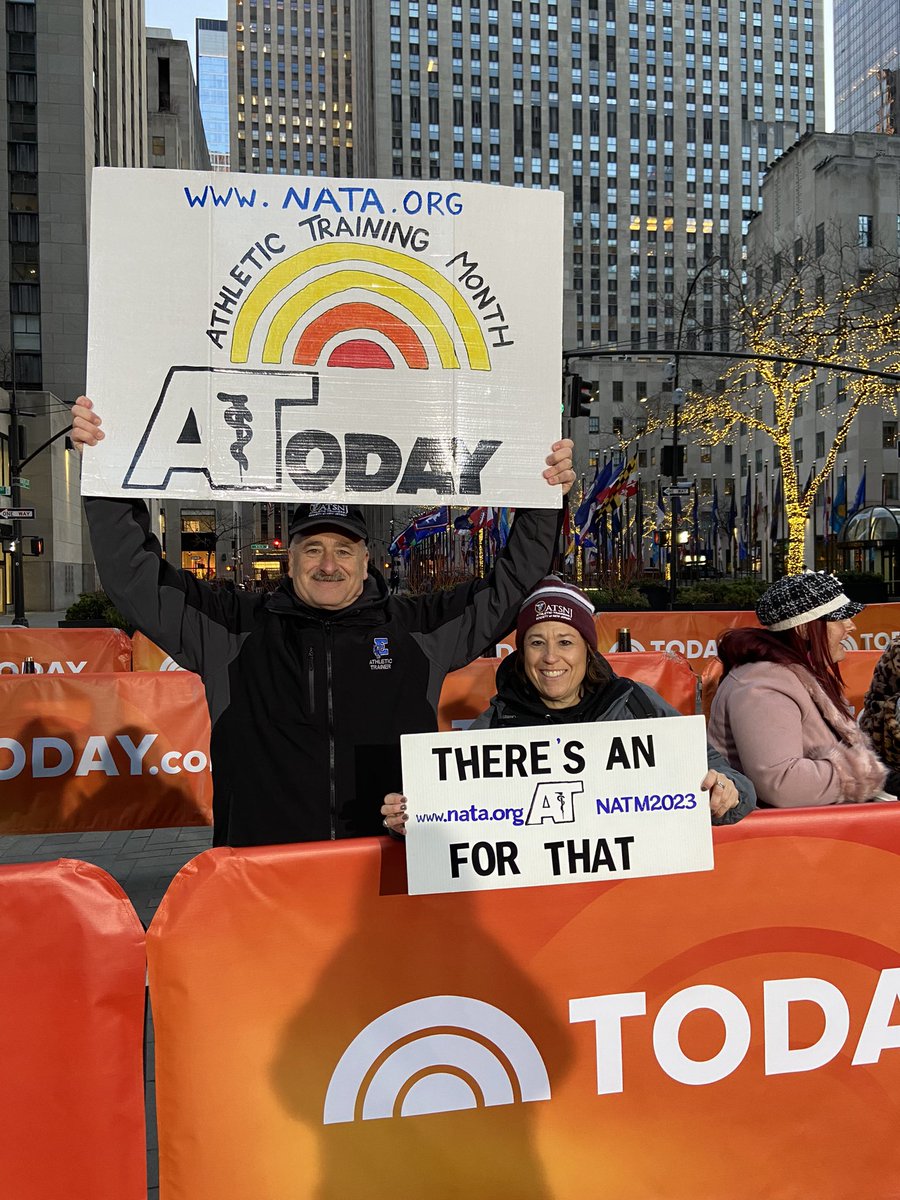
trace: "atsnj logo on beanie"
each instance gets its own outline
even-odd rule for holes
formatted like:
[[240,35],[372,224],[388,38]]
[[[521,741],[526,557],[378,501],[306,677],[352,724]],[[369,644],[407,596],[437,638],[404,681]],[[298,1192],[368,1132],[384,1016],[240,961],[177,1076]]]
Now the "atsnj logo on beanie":
[[567,623],[573,622],[574,611],[572,607],[561,604],[539,601],[534,604],[534,618],[536,622],[544,620],[557,620]]

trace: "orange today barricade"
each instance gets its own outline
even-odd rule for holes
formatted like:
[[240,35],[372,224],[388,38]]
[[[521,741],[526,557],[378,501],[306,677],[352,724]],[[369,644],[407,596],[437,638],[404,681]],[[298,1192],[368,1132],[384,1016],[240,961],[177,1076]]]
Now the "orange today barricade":
[[25,658],[30,657],[35,660],[36,674],[83,674],[119,671],[126,672],[132,670],[132,655],[131,640],[122,630],[110,628],[96,629],[38,629],[14,627],[0,629],[0,674],[19,674]]
[[[693,715],[697,710],[697,677],[681,655],[661,653],[627,653],[605,655],[616,673],[646,684],[655,690],[684,715]],[[496,690],[495,675],[501,659],[481,658],[446,676],[442,689],[438,714],[440,731],[466,727],[487,708]]]
[[177,664],[174,659],[152,641],[139,631],[136,631],[132,638],[133,670],[137,672],[144,671],[180,671],[184,669]]
[[[900,1112],[900,1042],[894,1007],[900,995],[900,928],[895,917],[900,875],[900,806],[873,806],[762,814],[715,832],[716,870],[687,875],[412,898],[403,892],[403,846],[380,840],[204,853],[176,876],[147,934],[154,1019],[162,1192],[171,1200],[280,1200],[287,1195],[336,1200],[390,1200],[410,1196],[580,1200],[597,1194],[623,1200],[727,1200],[886,1198],[900,1189],[895,1133]],[[736,1130],[723,1151],[723,1113]]]
[[85,863],[63,860],[51,863],[0,866],[0,959],[3,983],[0,1016],[0,1190],[6,1200],[48,1200],[59,1197],[88,1197],[92,1200],[147,1200],[143,1080],[143,1046],[146,966],[143,929],[123,890],[106,872]]
[[209,719],[202,686],[197,676],[180,672],[164,675],[117,673],[100,677],[42,676],[0,677],[0,707],[5,715],[0,743],[0,834],[105,830],[209,824],[211,820],[211,779],[209,767]]
[[[705,611],[682,611],[598,613],[596,617],[601,652],[616,649],[616,630],[624,625],[630,629],[634,650],[672,651],[685,655],[698,674],[702,672],[704,660],[717,656],[715,641],[726,628],[759,626],[754,612],[741,610]],[[884,650],[893,635],[900,632],[900,603],[869,604],[854,620],[858,630],[850,639],[856,650]]]

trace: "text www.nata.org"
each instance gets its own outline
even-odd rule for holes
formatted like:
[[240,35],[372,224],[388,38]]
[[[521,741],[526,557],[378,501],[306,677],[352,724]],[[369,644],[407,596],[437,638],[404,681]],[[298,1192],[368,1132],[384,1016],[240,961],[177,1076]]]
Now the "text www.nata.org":
[[500,808],[489,810],[472,806],[459,810],[454,809],[441,812],[415,814],[417,823],[438,822],[510,821],[515,826],[522,826],[524,822],[524,808]]

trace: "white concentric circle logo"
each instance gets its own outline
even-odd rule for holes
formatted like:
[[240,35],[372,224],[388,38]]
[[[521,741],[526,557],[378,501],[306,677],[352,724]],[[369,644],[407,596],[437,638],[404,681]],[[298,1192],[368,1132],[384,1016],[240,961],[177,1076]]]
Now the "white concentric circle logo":
[[167,656],[162,662],[159,667],[159,671],[184,671],[185,669],[175,662],[171,656]]
[[327,1124],[410,1116],[549,1099],[550,1087],[546,1067],[530,1035],[504,1011],[482,1001],[462,996],[431,996],[401,1005],[377,1017],[354,1038],[337,1064],[327,1089],[322,1123]]
[[[644,645],[632,637],[631,646],[633,652],[646,652]],[[611,645],[606,653],[616,653],[618,649],[618,642],[616,641]]]

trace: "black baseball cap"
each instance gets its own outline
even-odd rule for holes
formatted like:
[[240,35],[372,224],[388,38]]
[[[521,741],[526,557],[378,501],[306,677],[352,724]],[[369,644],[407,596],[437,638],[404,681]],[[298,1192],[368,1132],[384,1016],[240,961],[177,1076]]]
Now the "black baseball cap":
[[289,542],[296,535],[308,535],[319,529],[335,529],[368,543],[368,531],[361,507],[336,504],[302,504],[296,508],[289,523],[288,534]]

